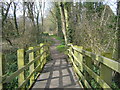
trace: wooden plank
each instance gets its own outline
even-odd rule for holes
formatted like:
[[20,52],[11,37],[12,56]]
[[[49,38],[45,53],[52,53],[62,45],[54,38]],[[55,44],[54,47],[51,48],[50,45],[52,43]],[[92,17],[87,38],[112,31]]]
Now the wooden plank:
[[100,67],[100,75],[101,79],[102,79],[107,83],[109,83],[107,84],[111,86],[112,84],[112,69],[109,68],[103,64],[101,64]]
[[[92,68],[92,64],[93,66],[92,59],[92,58],[85,55],[84,58],[85,63],[91,70]],[[85,78],[90,81],[92,80],[90,79],[92,79],[90,75],[85,71]]]
[[[83,55],[77,51],[75,49],[74,51],[75,53],[74,54],[71,52],[73,56],[75,59],[75,61],[77,61],[79,69],[82,71],[80,72],[83,72],[83,68],[82,64],[83,60]],[[76,47],[82,50],[84,48],[81,46],[73,46]],[[76,54],[76,55],[75,56],[75,54]]]
[[115,60],[110,59],[103,56],[97,55],[91,52],[83,50],[79,50],[81,49],[74,47],[72,48],[78,51],[83,54],[93,58],[93,59],[98,61],[112,69],[117,72],[120,73],[120,63],[115,61]]
[[[40,55],[38,56],[37,56],[34,60],[23,67],[15,72],[9,76],[5,77],[7,76],[2,77],[2,83],[7,83],[11,82],[11,80],[18,76],[20,73],[27,69],[27,68],[38,60],[40,60],[38,59],[42,56]],[[43,51],[42,55],[44,53]],[[1,82],[0,81],[0,83],[1,83]]]
[[74,72],[76,72],[84,83],[87,88],[91,88],[91,87],[83,75],[80,71],[76,66],[74,62],[73,63],[73,59],[69,53],[68,55],[71,60],[75,70],[77,70]]
[[[32,53],[29,53],[29,62],[30,62],[34,60],[34,52],[30,52]],[[29,68],[30,75],[34,70],[34,62]],[[34,80],[34,73],[30,78],[30,86],[33,84]],[[33,47],[29,47],[29,50],[33,50]]]
[[[40,63],[40,59],[38,61],[37,59],[36,65],[37,63],[37,67]],[[38,51],[36,52],[37,56],[40,54],[40,51]],[[39,69],[40,69],[40,68],[39,67]]]
[[40,47],[40,44],[39,46],[35,46],[33,50],[28,50],[27,49],[26,54],[28,54],[32,52],[38,51],[39,50],[43,47],[49,46],[49,44],[44,44],[44,45]]
[[[17,59],[18,63],[18,69],[21,69],[24,65],[24,49],[18,49],[17,51],[18,61]],[[24,71],[22,71],[18,76],[18,87],[24,80]]]
[[[44,48],[43,46],[43,51],[45,51],[46,51],[47,46],[46,48],[46,45]],[[46,52],[44,53],[44,57],[47,57],[46,56],[47,52],[46,54]],[[47,58],[45,58],[44,63],[45,64],[46,63],[46,59]]]
[[101,76],[99,76],[91,70],[88,66],[83,63],[83,65],[86,71],[99,83],[101,87],[105,89],[106,88],[110,88],[108,89],[112,90],[110,86],[103,80],[99,77]]
[[[79,63],[75,60],[77,59],[78,61],[78,56],[79,52],[73,49],[73,52],[72,52],[76,58],[74,61],[74,63],[77,65],[75,66],[79,66]],[[76,47],[78,46],[73,46]]]
[[28,50],[27,49],[26,54],[30,54],[29,53],[37,51],[41,48],[43,47],[36,47],[38,48],[34,48],[33,50]]
[[[101,63],[100,68],[100,75],[101,79],[103,79],[106,83],[107,81],[107,83],[110,87],[112,84],[112,74],[113,70],[105,65]],[[103,53],[105,57],[106,55],[107,57],[108,53]],[[112,57],[112,56],[111,55],[111,57]],[[106,72],[107,72],[107,73],[106,74]]]
[[[78,59],[80,63],[79,62],[80,65],[80,69],[82,73],[83,71],[83,64],[82,66],[83,60],[83,55],[80,53],[79,52]],[[82,50],[84,48],[82,46],[78,46],[78,48]]]
[[[40,58],[40,63],[41,61],[44,57],[44,54],[41,53],[45,52],[44,51],[42,46],[45,44],[41,43],[40,42],[40,47],[42,47],[40,50],[40,54],[42,54],[42,55]],[[44,65],[44,63],[43,63],[40,68],[41,68],[41,70]]]
[[[103,88],[110,88],[108,84],[103,81],[99,76],[92,71],[92,70],[84,68],[86,69],[86,71],[90,70],[89,71],[88,73],[100,84]],[[78,61],[74,54],[71,52],[72,56]],[[83,63],[84,67],[86,67],[84,66],[88,67],[84,64]],[[70,55],[69,56],[70,58]],[[72,58],[72,57],[71,56],[71,58]],[[76,66],[76,68],[77,68],[77,67]],[[77,71],[78,71],[78,70],[77,69]]]
[[39,50],[43,47],[47,45],[42,45],[44,46],[39,47],[41,46],[38,47],[38,46],[32,50],[28,50],[27,49],[26,54],[28,54],[32,52],[38,51]]
[[70,54],[75,58],[73,59],[79,63],[77,64],[81,64],[80,60],[77,59],[77,58],[72,51],[69,50]]
[[[2,71],[3,73],[2,68],[2,52],[0,52],[0,81],[2,81],[2,76],[3,74]],[[3,88],[3,86],[1,82],[0,84],[0,90],[4,89]]]
[[[67,49],[69,55],[71,53],[72,49],[72,47],[69,47],[69,49]],[[71,59],[69,59],[71,65],[72,62]]]
[[75,73],[75,77],[76,75],[77,79],[79,79],[79,81],[78,82],[81,88],[84,88],[83,83],[82,85],[82,81],[81,83],[79,76]]
[[[82,64],[82,62],[80,62],[77,58],[73,53],[73,52],[70,51],[71,54],[74,58],[79,64]],[[83,76],[79,73],[80,76],[82,76],[82,78],[86,79],[85,78],[88,79],[86,81],[89,79],[87,78],[86,77],[87,77],[86,74],[84,78],[84,76]],[[86,82],[83,84],[87,84],[86,85],[88,88],[90,85]],[[75,62],[73,61],[72,61],[73,63]],[[69,57],[70,57],[70,56],[69,55]],[[72,57],[71,56],[71,58],[72,58]],[[83,57],[82,56],[82,58],[83,58]],[[76,68],[77,68],[77,67],[76,66]],[[83,68],[84,68],[84,67],[83,66]],[[77,71],[78,73],[78,70]],[[88,85],[89,86],[87,86],[87,85]]]
[[39,64],[34,70],[23,82],[18,88],[22,88],[29,80],[34,73],[35,72],[37,71],[42,64],[44,60],[43,58],[42,63]]

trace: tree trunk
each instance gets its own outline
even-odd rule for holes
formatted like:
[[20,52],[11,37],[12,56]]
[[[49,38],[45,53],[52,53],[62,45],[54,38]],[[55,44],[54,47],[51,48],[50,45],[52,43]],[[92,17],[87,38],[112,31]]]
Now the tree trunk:
[[9,10],[10,6],[12,2],[11,1],[8,5],[7,10],[6,8],[6,13],[4,15],[4,6],[2,2],[2,30],[4,27],[4,23],[7,18],[7,17]]
[[[117,49],[117,53],[116,57],[118,62],[120,63],[120,0],[117,5],[117,17],[118,15],[117,24],[117,45],[116,43],[117,46],[116,51]],[[116,72],[115,77],[115,81],[120,89],[120,73]],[[119,65],[118,68],[120,68]]]
[[61,17],[60,9],[58,3],[55,3],[55,5],[56,11],[55,9],[56,20],[57,24],[56,22],[57,28],[57,35],[62,38],[64,38],[62,30]]
[[40,34],[39,25],[39,12],[38,10],[36,19],[37,25],[37,43],[40,43],[40,39],[39,38]]
[[120,63],[120,0],[118,3],[118,11],[117,9],[118,17],[118,59]]
[[66,22],[65,18],[66,20],[65,16],[64,5],[61,1],[60,6],[61,17],[62,25],[62,31],[64,36],[65,42],[66,46],[67,45],[67,41],[66,28]]
[[25,31],[25,2],[23,2],[23,35]]
[[18,26],[16,16],[16,3],[14,3],[14,19],[16,31],[17,31],[17,35],[19,36]]

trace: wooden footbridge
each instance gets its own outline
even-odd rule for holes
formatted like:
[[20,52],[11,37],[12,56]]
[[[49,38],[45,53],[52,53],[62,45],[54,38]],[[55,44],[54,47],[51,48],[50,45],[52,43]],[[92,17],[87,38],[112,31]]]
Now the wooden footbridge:
[[[56,46],[60,44],[57,40],[54,39],[55,43],[54,45],[50,46],[48,44],[44,43],[45,44],[41,43],[39,46],[33,47],[29,47],[29,50],[25,51],[24,49],[19,49],[17,52],[17,58],[18,70],[9,76],[5,75],[2,74],[2,57],[0,60],[0,89],[4,89],[5,87],[5,85],[3,84],[11,82],[13,79],[17,77],[18,79],[18,88],[20,89],[24,89],[47,88],[93,88],[90,83],[90,80],[94,80],[95,82],[99,84],[100,88],[106,89],[107,88],[108,88],[112,90],[111,86],[112,84],[112,77],[114,72],[116,72],[120,73],[120,63],[119,63],[116,61],[103,56],[97,55],[91,52],[84,50],[83,49],[81,46],[75,46],[71,44],[68,44],[67,55],[62,54],[64,53],[60,53],[56,50]],[[27,54],[29,57],[29,63],[25,65],[24,64],[24,59]],[[24,77],[26,76],[25,70],[28,69],[29,69],[29,75],[28,77]],[[48,62],[48,56],[51,56],[52,60],[49,60]],[[29,81],[29,85],[28,83]]]

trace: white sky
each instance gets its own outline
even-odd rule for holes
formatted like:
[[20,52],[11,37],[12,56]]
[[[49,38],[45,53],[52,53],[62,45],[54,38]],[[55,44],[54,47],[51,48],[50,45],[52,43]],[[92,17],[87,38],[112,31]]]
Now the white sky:
[[117,4],[117,0],[105,0],[105,3],[110,6],[112,10],[115,14],[116,15]]
[[[116,14],[116,8],[117,8],[116,2],[117,2],[117,0],[105,0],[104,4],[106,4],[110,6],[112,10]],[[45,0],[41,0],[41,1],[44,1],[42,4],[44,4],[44,2],[46,2],[45,4],[45,11],[44,11],[44,14],[48,14],[48,12],[51,6],[50,2],[46,2],[47,0],[45,1]],[[23,6],[17,6],[17,9],[19,9],[19,10],[17,10],[17,17],[19,17],[20,15],[22,15],[22,8],[21,7]],[[10,13],[13,13],[13,9],[10,9]],[[36,0],[36,2],[40,1],[40,0]],[[11,0],[7,0],[7,2]],[[21,11],[20,8],[21,8]],[[1,1],[1,0],[0,0]],[[19,2],[19,1],[18,1]],[[22,2],[21,2],[22,3]],[[43,5],[42,5],[43,6]],[[42,7],[43,8],[43,7]],[[45,15],[46,16],[46,15]]]

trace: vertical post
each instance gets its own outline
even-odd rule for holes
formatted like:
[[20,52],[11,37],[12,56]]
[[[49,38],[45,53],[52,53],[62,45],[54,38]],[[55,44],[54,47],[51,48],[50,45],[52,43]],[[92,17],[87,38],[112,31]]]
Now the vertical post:
[[[39,67],[36,72],[37,72],[35,78],[36,80],[37,78],[40,73],[40,69],[41,71],[40,67]],[[35,61],[36,65],[36,67],[35,68],[40,65],[40,59],[38,59],[36,63]],[[38,51],[36,52],[37,58],[40,54],[40,51]]]
[[[44,65],[46,63],[46,59],[47,53],[46,52],[44,54],[44,59],[45,57]],[[47,46],[45,46],[44,49],[44,51],[48,50],[47,49]]]
[[[103,79],[107,84],[111,86],[112,82],[112,69],[111,69],[105,65],[103,64],[101,64],[100,69],[100,75],[101,79]],[[106,57],[108,57],[108,53],[106,53],[102,54]],[[110,54],[109,57],[110,59]]]
[[[82,73],[83,71],[83,63],[82,65],[83,61],[83,55],[82,54],[78,52],[79,53],[78,56],[78,60],[80,61],[80,65],[79,66]],[[76,46],[78,47],[80,52],[82,52],[83,47],[81,46]]]
[[[74,50],[74,54],[78,61],[78,51]],[[74,59],[74,64],[75,62],[76,66],[78,66],[78,62]],[[78,48],[77,47],[76,44],[74,47]]]
[[[92,64],[93,66],[92,62],[92,58],[88,56],[86,56],[84,57],[85,61],[85,63],[91,70],[92,68]],[[91,80],[91,76],[89,75],[88,74],[85,70],[85,76],[86,80],[89,80],[87,81]],[[91,52],[91,49],[88,49],[86,50]]]
[[[2,81],[2,52],[0,52],[0,81]],[[0,90],[4,89],[3,88],[3,86],[1,82],[0,84]]]
[[[69,46],[69,50],[71,50],[67,53],[72,54],[69,52],[72,52],[72,48],[73,47]],[[70,59],[69,59],[71,64],[72,64],[72,60]]]
[[49,50],[48,44],[46,47],[46,59],[47,61],[47,57],[49,53],[48,49]]
[[[21,69],[24,65],[24,49],[19,49],[17,50],[18,62],[18,69]],[[23,72],[19,74],[18,79],[18,86],[20,86],[24,80],[24,70]]]
[[[40,58],[36,63],[37,67],[40,63]],[[37,56],[39,56],[40,52],[38,51],[36,52]]]
[[43,61],[44,57],[43,51],[44,53],[43,49],[43,45],[45,44],[41,43],[40,46],[41,47],[40,51],[41,57],[40,58],[41,68],[41,70],[44,64],[43,62],[45,61]]
[[[34,52],[30,52],[32,53],[29,53],[29,62],[33,61],[34,59]],[[29,68],[30,75],[34,70],[34,64],[32,64]],[[33,84],[34,80],[34,74],[33,74],[30,79],[30,86]],[[33,50],[33,47],[29,47],[29,50]]]

